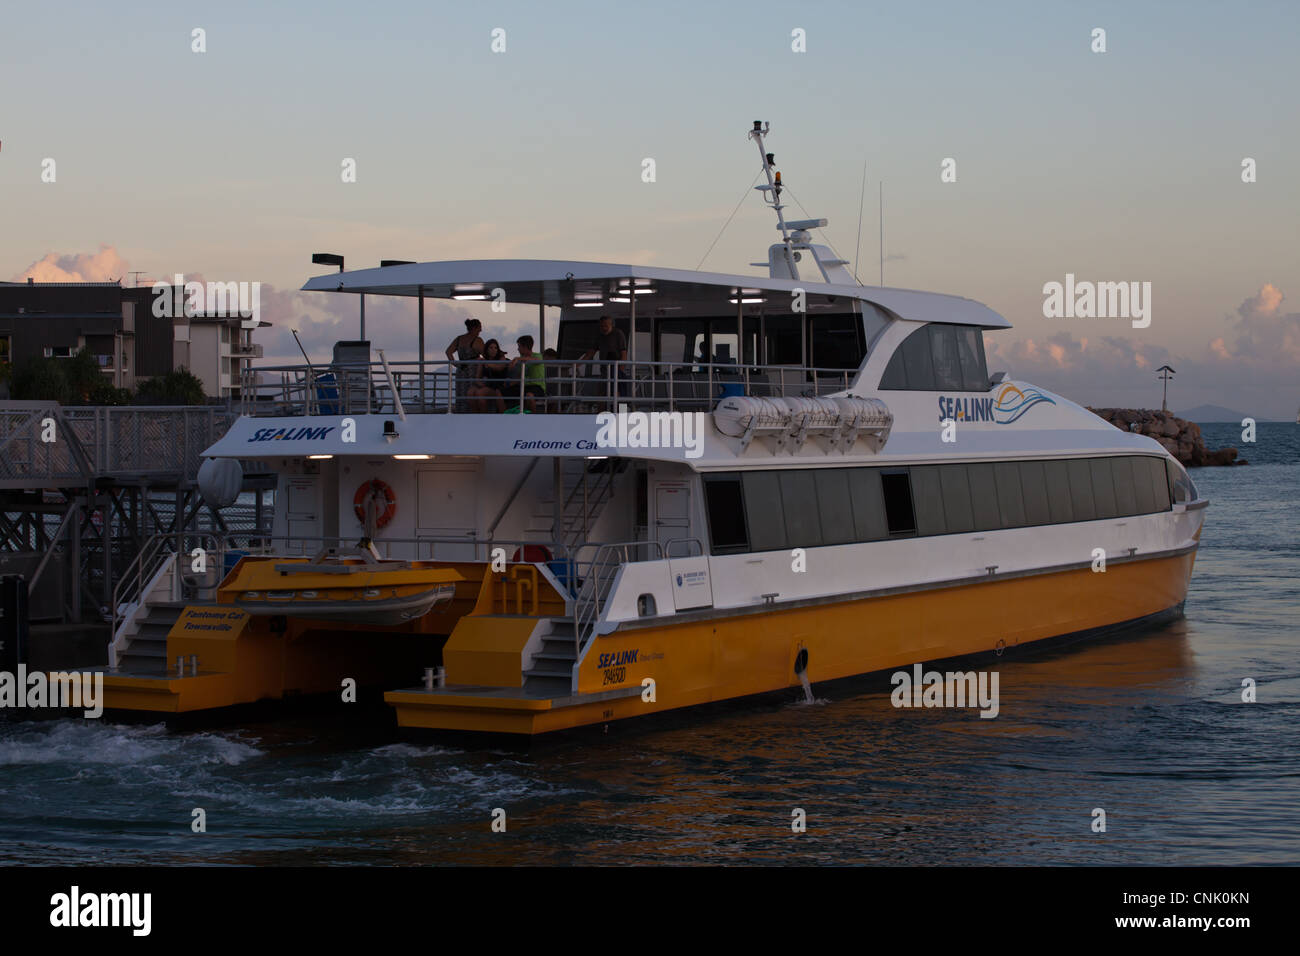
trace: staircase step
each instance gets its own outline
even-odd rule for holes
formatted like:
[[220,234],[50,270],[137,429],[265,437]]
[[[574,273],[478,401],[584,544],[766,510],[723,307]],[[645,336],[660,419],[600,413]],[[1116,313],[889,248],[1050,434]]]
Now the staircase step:
[[544,662],[542,666],[535,666],[523,672],[524,677],[539,677],[543,678],[560,677],[569,678],[572,673],[572,661],[566,664],[562,663]]
[[550,663],[542,665],[553,668],[563,666],[570,669],[576,658],[571,644],[568,654],[553,652],[544,649],[541,653],[535,654],[533,658],[535,665],[539,662],[548,662]]
[[563,677],[529,677],[525,681],[523,690],[530,693],[539,693],[554,696],[566,696],[572,692],[571,678],[567,675]]

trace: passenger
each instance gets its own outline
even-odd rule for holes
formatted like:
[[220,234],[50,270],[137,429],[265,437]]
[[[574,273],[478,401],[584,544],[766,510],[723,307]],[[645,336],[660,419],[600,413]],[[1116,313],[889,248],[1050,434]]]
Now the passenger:
[[465,319],[466,332],[454,338],[445,353],[449,361],[459,360],[460,364],[455,366],[456,412],[463,412],[467,410],[467,403],[466,399],[480,374],[480,369],[472,363],[482,357],[485,347],[480,335],[482,326],[480,321],[473,318]]
[[497,340],[491,339],[486,343],[483,353],[483,362],[481,366],[481,378],[469,387],[468,396],[474,400],[475,410],[482,412],[488,410],[488,403],[494,399],[499,412],[505,412],[505,401],[503,397],[507,387],[507,377],[510,364],[505,353],[500,348]]
[[514,382],[522,380],[525,408],[530,413],[537,412],[537,399],[545,400],[546,392],[545,367],[542,360],[533,351],[533,337],[526,334],[517,339],[518,355],[509,365],[509,379],[514,393]]
[[613,320],[609,315],[599,317],[599,332],[595,347],[583,354],[581,361],[587,361],[598,355],[603,364],[602,368],[606,386],[603,397],[610,398],[615,394],[611,384],[617,367],[619,378],[619,396],[626,394],[626,369],[617,363],[625,362],[627,358],[627,339],[625,334],[615,327]]

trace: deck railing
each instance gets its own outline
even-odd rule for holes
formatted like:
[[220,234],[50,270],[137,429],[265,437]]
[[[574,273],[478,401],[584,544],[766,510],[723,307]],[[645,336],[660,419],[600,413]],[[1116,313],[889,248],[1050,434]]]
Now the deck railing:
[[[807,397],[847,391],[857,377],[858,369],[787,365],[739,365],[732,363],[621,362],[604,360],[536,360],[543,370],[541,380],[525,378],[522,366],[496,380],[486,360],[406,362],[342,364],[323,366],[292,365],[245,369],[240,383],[240,404],[243,414],[265,416],[392,414],[397,412],[457,414],[525,409],[538,413],[591,414],[625,405],[634,410],[708,411],[727,393],[767,397]],[[528,395],[528,386],[545,382],[545,395]],[[485,385],[495,388],[493,393],[478,393]]]

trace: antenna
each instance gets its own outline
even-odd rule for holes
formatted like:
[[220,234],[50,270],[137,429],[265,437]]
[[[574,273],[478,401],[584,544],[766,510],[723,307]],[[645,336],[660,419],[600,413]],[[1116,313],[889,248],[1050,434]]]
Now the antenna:
[[880,233],[880,286],[883,287],[883,268],[885,253],[884,254],[883,225],[883,179],[879,185],[879,211]]
[[774,172],[774,155],[765,151],[763,138],[770,130],[770,124],[755,120],[748,134],[757,143],[768,185],[755,187],[765,193],[765,199],[775,210],[785,246],[784,253],[791,275],[799,277],[790,248],[791,238],[783,214],[784,205],[780,201],[782,186],[779,172]]
[[146,274],[141,270],[135,270],[127,273],[135,277],[134,282],[134,287],[139,287],[139,282],[138,277],[143,274]]
[[860,196],[859,220],[857,234],[857,246],[855,252],[854,267],[854,277],[861,286],[860,280],[858,277],[858,269],[860,261],[861,230],[862,226],[864,201],[865,201],[865,189],[867,169],[867,162],[864,158],[864,164]]

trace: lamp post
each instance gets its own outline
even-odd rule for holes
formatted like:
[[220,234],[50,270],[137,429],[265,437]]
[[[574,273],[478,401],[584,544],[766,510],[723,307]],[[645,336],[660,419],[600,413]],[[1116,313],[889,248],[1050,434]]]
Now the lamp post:
[[1163,383],[1162,412],[1167,412],[1167,386],[1169,379],[1177,372],[1168,365],[1164,365],[1157,370],[1159,374],[1158,377],[1162,379]]

